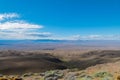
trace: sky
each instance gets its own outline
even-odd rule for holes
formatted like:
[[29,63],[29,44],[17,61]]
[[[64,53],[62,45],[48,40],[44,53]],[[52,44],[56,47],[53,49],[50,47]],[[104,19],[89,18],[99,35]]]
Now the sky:
[[30,39],[34,40],[39,39],[49,39],[68,40],[120,40],[120,1],[118,0],[0,0],[0,39],[3,40],[26,40]]

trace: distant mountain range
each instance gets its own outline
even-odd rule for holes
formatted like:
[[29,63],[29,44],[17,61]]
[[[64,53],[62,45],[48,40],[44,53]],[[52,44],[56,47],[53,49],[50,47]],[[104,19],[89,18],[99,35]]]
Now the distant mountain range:
[[37,50],[42,49],[46,49],[50,48],[48,49],[62,48],[66,48],[71,46],[72,47],[112,47],[116,48],[115,47],[119,48],[120,46],[120,41],[118,40],[54,40],[45,39],[41,40],[0,40],[0,49],[26,49],[24,50],[28,49],[32,50],[31,49],[35,50],[33,49]]

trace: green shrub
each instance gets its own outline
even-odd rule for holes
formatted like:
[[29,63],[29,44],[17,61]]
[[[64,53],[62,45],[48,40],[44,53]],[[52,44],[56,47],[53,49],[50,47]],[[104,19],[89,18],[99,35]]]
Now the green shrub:
[[95,74],[94,77],[104,78],[105,77],[113,77],[112,74],[111,74],[107,72],[99,72]]
[[100,80],[114,80],[113,77],[105,76],[107,77],[105,77]]
[[61,78],[65,75],[61,72],[56,70],[52,71],[49,71],[45,72],[45,74],[44,79],[47,80],[54,80],[55,79],[56,80]]
[[77,77],[76,80],[93,80],[92,76],[87,76],[87,75],[83,77]]
[[68,73],[65,77],[65,79],[63,80],[76,80],[75,74],[73,73]]

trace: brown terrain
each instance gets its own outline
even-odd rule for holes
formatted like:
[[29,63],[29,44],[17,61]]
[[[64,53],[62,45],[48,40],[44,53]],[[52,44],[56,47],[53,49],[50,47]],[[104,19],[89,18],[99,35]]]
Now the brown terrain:
[[[95,66],[101,64],[106,64],[106,65],[113,62],[119,62],[120,60],[120,51],[118,50],[96,50],[92,51],[86,50],[87,51],[73,50],[47,50],[25,51],[7,50],[3,50],[5,51],[0,51],[0,64],[3,66],[0,66],[0,73],[3,74],[20,74],[30,72],[42,72],[50,70],[54,70],[59,69],[59,70],[68,69],[76,69],[76,68],[80,70],[88,69],[90,67]],[[96,66],[95,68],[97,69]]]

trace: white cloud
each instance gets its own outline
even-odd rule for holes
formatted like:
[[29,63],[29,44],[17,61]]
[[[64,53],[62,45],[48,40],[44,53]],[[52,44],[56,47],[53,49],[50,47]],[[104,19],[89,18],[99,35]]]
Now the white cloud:
[[0,20],[10,19],[11,18],[15,18],[19,17],[19,15],[15,13],[7,13],[9,14],[5,13],[4,14],[0,14]]
[[37,32],[28,33],[30,32],[26,33],[26,35],[31,36],[42,37],[42,38],[51,37],[53,35],[49,32],[41,32],[43,33]]
[[120,35],[99,35],[95,34],[97,35],[85,35],[83,36],[79,35],[75,35],[70,38],[73,40],[120,40]]
[[77,40],[81,38],[81,36],[79,35],[75,35],[71,37],[76,40]]
[[120,40],[120,35],[96,35],[98,34],[84,35],[85,36],[77,34],[78,35],[75,35],[66,37],[61,35],[54,36],[49,32],[40,32],[41,29],[45,27],[42,25],[30,23],[26,21],[17,19],[21,16],[19,14],[15,13],[3,13],[5,14],[0,14],[0,39],[51,39],[66,40]]
[[25,22],[18,21],[16,22],[8,22],[0,23],[0,30],[6,30],[9,29],[7,30],[12,29],[38,29],[43,28],[43,26],[34,24],[27,23]]
[[[12,18],[17,18],[19,15],[15,13],[11,13],[7,14],[0,14],[0,21],[1,19],[0,24],[0,39],[41,39],[45,38],[43,39],[51,37],[53,35],[49,32],[40,32],[40,28],[41,30],[44,26],[36,24],[31,24],[33,23],[26,22],[22,20],[17,20]],[[8,19],[11,18],[11,20]],[[1,21],[4,20],[4,22]]]
[[87,35],[89,36],[85,36],[84,38],[89,39],[101,39],[105,37],[101,35]]
[[47,39],[47,37],[50,37],[52,35],[48,34],[43,33],[45,32],[41,33],[36,33],[38,34],[34,33],[30,33],[24,32],[26,33],[20,33],[16,31],[17,32],[0,32],[1,35],[0,36],[1,39],[20,39],[18,40],[27,39],[33,39],[31,40],[40,39],[44,39],[42,38]]

